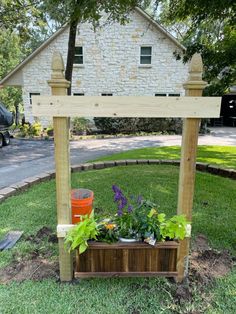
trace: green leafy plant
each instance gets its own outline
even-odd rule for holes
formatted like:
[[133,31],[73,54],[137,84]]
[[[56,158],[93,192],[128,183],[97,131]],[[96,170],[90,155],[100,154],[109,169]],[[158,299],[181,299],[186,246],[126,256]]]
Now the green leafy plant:
[[167,220],[163,219],[163,220],[160,224],[160,233],[162,237],[164,240],[168,238],[171,239],[178,239],[183,240],[186,235],[186,229],[188,222],[186,219],[187,218],[183,215],[176,215]]
[[165,213],[160,213],[156,204],[148,200],[144,200],[140,195],[138,198],[132,197],[131,201],[133,201],[132,206],[130,201],[123,193],[119,187],[113,185],[112,187],[114,194],[114,200],[117,204],[118,209],[117,214],[114,218],[116,225],[117,232],[119,237],[132,238],[143,240],[149,243],[155,243],[155,241],[161,241],[173,239],[183,239],[186,235],[186,228],[188,223],[184,215],[176,215],[167,220]]
[[29,132],[30,126],[29,124],[25,124],[21,126],[20,129],[20,136],[24,137],[29,136]]
[[31,125],[30,126],[29,131],[29,135],[34,136],[39,136],[41,134],[42,128],[41,124],[38,122],[36,122]]
[[53,130],[54,132],[53,126],[50,126],[46,128],[46,134],[49,136],[53,136]]
[[23,137],[32,136],[39,136],[41,134],[42,128],[41,124],[38,122],[36,122],[32,124],[26,123],[20,127],[20,135]]
[[80,135],[88,132],[90,134],[91,124],[90,120],[87,119],[82,117],[75,117],[72,121],[72,130],[73,134],[75,134]]
[[108,218],[101,220],[98,224],[98,233],[97,240],[100,241],[110,243],[117,242],[118,240],[118,231],[117,226],[114,222],[113,218]]
[[97,239],[98,230],[97,229],[98,226],[92,214],[90,217],[86,215],[86,216],[82,217],[82,221],[69,231],[68,232],[65,238],[65,245],[69,250],[70,251],[74,250],[79,247],[79,254],[81,254],[87,250],[88,246],[88,240]]

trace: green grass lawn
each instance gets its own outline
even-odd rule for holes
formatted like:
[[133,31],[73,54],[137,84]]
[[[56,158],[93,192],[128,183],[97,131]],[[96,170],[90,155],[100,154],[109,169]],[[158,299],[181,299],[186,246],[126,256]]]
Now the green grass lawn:
[[[108,156],[98,159],[101,160],[109,160],[132,159],[167,159],[180,160],[180,146],[167,146],[165,147],[154,147],[137,149]],[[197,161],[212,164],[216,164],[226,168],[236,168],[236,147],[230,146],[198,146],[197,157]]]
[[[81,280],[79,284],[61,284],[53,280],[44,280],[40,282],[35,282],[30,280],[20,283],[11,283],[7,285],[0,285],[0,313],[59,313],[108,313],[155,313],[191,313],[195,311],[199,313],[236,313],[236,271],[234,270],[225,278],[216,280],[205,294],[204,301],[195,288],[191,302],[187,301],[180,305],[175,303],[172,294],[177,286],[162,278],[149,278],[93,279]],[[98,215],[111,213],[116,210],[113,201],[112,184],[117,184],[129,195],[141,195],[159,204],[161,210],[170,215],[175,213],[177,201],[178,167],[165,165],[139,165],[141,166],[118,167],[72,174],[72,187],[85,187],[93,190],[95,194],[94,206]],[[57,259],[57,246],[44,241],[37,246],[25,240],[28,235],[35,234],[41,227],[46,226],[56,229],[55,180],[32,187],[26,192],[8,199],[0,205],[0,237],[10,230],[17,229],[24,231],[24,236],[11,251],[0,252],[0,267],[4,267],[13,260],[27,257],[33,249],[37,248],[43,254],[51,250],[53,259]],[[197,173],[196,180],[196,190],[193,213],[193,238],[200,233],[205,234],[214,248],[221,249],[227,248],[232,254],[236,255],[236,230],[235,226],[236,216],[236,186],[234,181],[204,173]],[[136,158],[151,158],[138,155]],[[167,155],[161,158],[168,159]]]

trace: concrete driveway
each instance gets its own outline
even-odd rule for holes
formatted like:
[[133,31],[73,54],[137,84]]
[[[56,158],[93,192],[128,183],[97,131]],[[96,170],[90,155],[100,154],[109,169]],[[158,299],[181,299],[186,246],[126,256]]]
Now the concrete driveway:
[[[54,170],[54,145],[52,141],[38,141],[20,140],[12,139],[11,145],[0,149],[0,189],[11,185],[24,179],[46,171]],[[164,136],[150,136],[136,137],[90,140],[73,141],[70,143],[71,151],[71,165],[77,164],[100,157],[105,155],[137,148],[159,146],[181,145],[181,136],[175,135],[166,135]],[[213,128],[211,135],[199,136],[199,145],[215,145],[236,146],[236,128]]]

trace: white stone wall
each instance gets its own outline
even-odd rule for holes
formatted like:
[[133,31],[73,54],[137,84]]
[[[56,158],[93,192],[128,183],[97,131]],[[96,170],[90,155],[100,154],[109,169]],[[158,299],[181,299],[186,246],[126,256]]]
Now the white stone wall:
[[[84,66],[74,66],[72,85],[72,92],[77,93],[83,93],[88,96],[97,95],[101,95],[101,93],[111,93],[114,95],[137,95],[150,96],[156,93],[179,93],[184,96],[182,84],[186,81],[188,69],[181,61],[176,61],[173,53],[178,49],[175,44],[148,21],[137,12],[131,13],[131,22],[123,26],[116,23],[105,27],[94,32],[88,23],[80,26],[76,41],[76,44],[83,46],[84,58]],[[26,119],[32,122],[33,120],[29,103],[29,93],[39,92],[43,95],[50,95],[50,89],[46,82],[50,77],[50,70],[53,50],[59,50],[63,56],[64,62],[66,62],[67,47],[68,41],[68,27],[64,32],[57,37],[47,48],[43,50],[25,66],[24,71],[24,89],[23,89]],[[152,63],[151,67],[139,66],[140,54],[140,46],[147,45],[152,46]]]

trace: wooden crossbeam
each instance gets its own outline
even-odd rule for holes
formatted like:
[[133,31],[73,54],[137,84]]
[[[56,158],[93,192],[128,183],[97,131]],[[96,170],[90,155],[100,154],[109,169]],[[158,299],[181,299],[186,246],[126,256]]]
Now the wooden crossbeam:
[[134,117],[145,117],[143,118],[155,117],[166,118],[164,117],[189,118],[216,118],[220,116],[221,97],[165,97],[143,96],[111,96],[113,97],[97,96],[74,97],[68,96],[33,96],[33,116],[66,117]]

